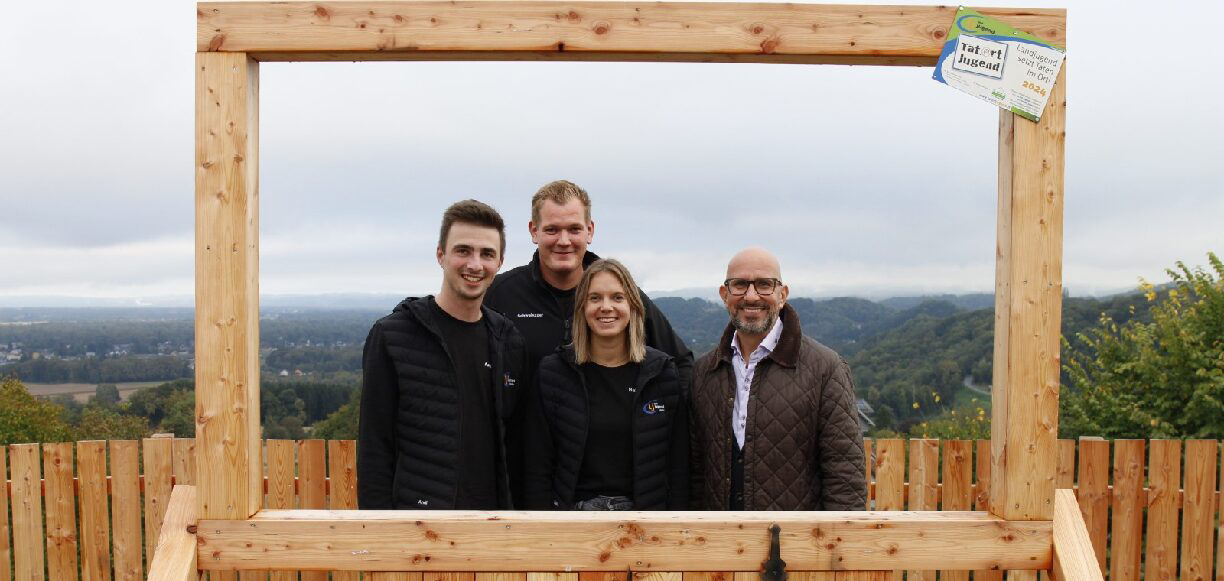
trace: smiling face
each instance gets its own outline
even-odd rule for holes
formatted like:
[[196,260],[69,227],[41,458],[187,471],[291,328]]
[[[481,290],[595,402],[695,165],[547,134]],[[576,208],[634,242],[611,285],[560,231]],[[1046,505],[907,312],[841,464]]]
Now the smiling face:
[[584,255],[593,238],[594,223],[587,219],[587,212],[581,201],[576,198],[572,198],[561,204],[545,199],[539,210],[539,219],[528,223],[532,241],[538,246],[541,269],[547,280],[556,286],[555,281],[567,281],[570,289],[576,283],[582,272]]
[[[726,285],[720,287],[719,292],[731,318],[732,325],[740,332],[751,336],[764,335],[772,328],[788,295],[788,288],[780,283],[771,294],[763,296],[758,293],[754,285],[749,284],[745,294],[739,296],[733,295]],[[766,278],[781,280],[780,267],[775,257],[763,249],[751,248],[738,253],[729,263],[726,278],[753,281]]]
[[601,337],[616,337],[624,334],[630,321],[631,307],[625,290],[617,278],[609,272],[599,272],[592,277],[588,291],[584,299],[584,318],[593,336]]
[[451,225],[445,241],[445,248],[437,248],[438,262],[443,271],[443,283],[440,295],[461,301],[480,301],[489,287],[501,265],[503,260],[500,250],[501,239],[497,229],[461,222],[456,222]]

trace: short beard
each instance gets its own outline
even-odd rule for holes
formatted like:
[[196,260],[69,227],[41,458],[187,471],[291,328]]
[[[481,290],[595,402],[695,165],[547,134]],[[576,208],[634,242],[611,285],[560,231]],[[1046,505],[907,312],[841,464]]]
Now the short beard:
[[739,331],[751,335],[764,334],[771,329],[778,317],[778,312],[770,310],[766,317],[756,324],[751,324],[740,320],[738,316],[732,316],[731,321],[734,328]]

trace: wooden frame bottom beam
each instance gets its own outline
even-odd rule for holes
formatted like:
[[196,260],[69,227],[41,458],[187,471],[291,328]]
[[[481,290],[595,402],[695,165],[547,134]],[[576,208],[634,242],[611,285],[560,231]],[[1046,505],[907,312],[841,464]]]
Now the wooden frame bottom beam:
[[781,553],[790,571],[931,569],[950,570],[1020,569],[1043,570],[1052,567],[1052,521],[1005,521],[984,512],[618,512],[531,512],[266,510],[247,520],[205,520],[199,524],[199,567],[210,570],[274,569],[395,571],[758,571],[769,550],[769,527],[776,522],[781,528]]

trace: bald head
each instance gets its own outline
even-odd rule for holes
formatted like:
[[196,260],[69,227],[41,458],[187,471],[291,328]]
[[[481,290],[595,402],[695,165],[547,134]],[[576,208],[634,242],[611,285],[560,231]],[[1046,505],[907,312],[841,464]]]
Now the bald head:
[[776,257],[765,248],[753,246],[743,249],[733,256],[728,264],[726,278],[743,278],[747,279],[766,278],[781,279],[780,266]]

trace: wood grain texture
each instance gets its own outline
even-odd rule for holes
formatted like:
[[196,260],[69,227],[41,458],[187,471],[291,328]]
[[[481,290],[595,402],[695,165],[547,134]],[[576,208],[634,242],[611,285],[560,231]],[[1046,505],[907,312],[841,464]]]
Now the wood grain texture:
[[196,461],[195,438],[174,438],[173,443],[174,460],[173,471],[175,484],[195,485],[196,479]]
[[109,441],[110,459],[112,508],[111,513],[112,547],[115,581],[140,581],[144,578],[143,563],[143,552],[139,463],[139,449],[137,441]]
[[[905,510],[905,479],[906,453],[904,440],[896,439],[878,439],[876,443],[876,457],[875,462],[876,486],[875,511],[894,511]],[[902,581],[904,577],[904,572],[900,570],[891,571],[891,581]]]
[[[474,576],[476,581],[526,581],[526,573],[520,572],[476,572]],[[580,573],[580,581],[625,581],[625,574],[621,573],[619,579],[597,579],[583,580]]]
[[[976,480],[974,502],[974,510],[978,511],[993,512],[990,508],[990,480],[992,463],[991,458],[991,442],[987,440],[978,440],[976,444]],[[974,570],[973,575],[974,581],[1002,581],[1004,573],[1000,570],[987,570]]]
[[74,581],[78,578],[78,540],[76,510],[76,493],[74,489],[74,456],[72,443],[46,443],[42,445],[44,478],[44,497],[46,524],[46,544],[47,574],[51,580]]
[[150,559],[148,581],[194,581],[198,578],[196,540],[195,535],[189,532],[188,527],[195,525],[197,520],[197,503],[195,487],[186,485],[174,487],[167,505],[165,517],[155,549]]
[[258,64],[241,53],[203,53],[196,56],[196,322],[196,409],[197,489],[201,518],[246,519],[262,506],[262,467],[259,417],[258,182]]
[[[508,3],[436,2],[251,2],[199,3],[197,15],[197,51],[247,52],[259,60],[313,60],[524,59],[690,61],[723,60],[931,66],[936,61],[956,9],[942,6],[841,6],[837,5],[658,2],[558,2],[524,1]],[[1058,43],[1065,39],[1065,11],[994,8],[981,11]]]
[[142,441],[144,509],[144,530],[147,558],[151,559],[159,542],[161,527],[164,521],[173,485],[173,440],[169,438],[147,438]]
[[[298,469],[299,475],[298,484],[299,504],[302,509],[320,509],[326,507],[326,472],[325,441],[314,439],[299,441],[298,450]],[[327,572],[304,570],[301,573],[301,581],[327,581]]]
[[[351,510],[357,508],[356,482],[356,442],[352,440],[332,440],[327,442],[328,450],[328,490],[329,508],[336,510]],[[359,573],[355,571],[338,571],[331,574],[333,581],[359,581]],[[471,578],[465,579],[436,579],[432,581],[475,581]]]
[[[475,581],[475,572],[470,571],[462,572],[431,572],[423,572],[422,581]],[[529,573],[527,576],[527,581],[565,581],[555,577],[561,573]],[[577,574],[572,572],[573,579],[568,581],[577,581]]]
[[[0,581],[12,581],[12,563],[11,536],[9,521],[9,490],[6,482],[4,494],[0,494]],[[8,480],[7,446],[0,446],[0,480]]]
[[44,581],[44,536],[42,502],[40,457],[38,444],[17,444],[10,446],[11,513],[13,537],[14,577],[21,581]]
[[109,581],[111,576],[110,524],[107,476],[107,450],[105,441],[96,440],[77,442],[77,452],[79,483],[80,537],[80,560],[82,581]]
[[1179,491],[1181,480],[1181,440],[1154,440],[1150,442],[1149,479],[1149,492],[1147,509],[1146,542],[1144,565],[1145,570],[1144,581],[1177,581],[1179,502]]
[[414,572],[374,572],[367,575],[370,581],[422,581],[422,574],[419,570]]
[[876,488],[875,511],[890,511],[905,510],[905,444],[903,440],[895,439],[880,439],[875,442],[877,447],[875,464],[876,482]]
[[[291,440],[266,440],[267,456],[267,468],[268,486],[266,507],[273,509],[293,509],[297,507],[295,490],[296,474],[296,442]],[[271,571],[270,576],[271,581],[294,581],[298,579],[298,573],[294,571]]]
[[1075,489],[1076,458],[1077,442],[1073,439],[1059,439],[1057,443],[1057,464],[1055,480],[1055,485],[1056,489]]
[[1113,482],[1110,551],[1110,562],[1109,577],[1111,581],[1139,581],[1141,570],[1143,515],[1146,499],[1144,492],[1145,440],[1122,440],[1114,440]]
[[1056,581],[1104,581],[1102,570],[1098,565],[1093,546],[1073,492],[1069,490],[1059,490],[1056,494],[1056,504],[1053,539],[1054,551],[1052,571]]
[[1220,464],[1220,471],[1217,483],[1219,490],[1216,495],[1216,505],[1219,516],[1219,520],[1217,523],[1217,532],[1218,544],[1216,560],[1216,572],[1215,581],[1224,581],[1224,458],[1222,458]]
[[[911,439],[909,457],[909,481],[908,510],[913,511],[938,511],[939,477],[939,441],[932,439]],[[907,577],[908,581],[936,581],[937,572],[933,570],[910,570]]]
[[[630,581],[683,581],[683,572],[660,572],[634,572]],[[528,581],[533,581],[529,576]]]
[[[969,440],[948,440],[943,443],[942,476],[942,500],[940,510],[964,511],[973,510],[973,497],[972,483],[973,465],[973,442]],[[945,570],[939,572],[939,577],[944,581],[969,581],[969,571],[965,570],[953,571]]]
[[1109,442],[1099,438],[1080,438],[1079,445],[1078,489],[1077,500],[1097,557],[1100,569],[1106,572],[1106,550],[1108,541],[1109,509],[1109,476],[1110,470],[1109,457],[1110,449]]
[[1046,520],[1052,517],[1058,425],[1058,391],[1060,380],[1060,328],[1062,304],[1062,259],[1066,86],[1064,65],[1055,84],[1040,123],[1034,123],[1005,111],[1001,112],[999,138],[999,188],[992,403],[992,509],[996,515],[1012,520]]
[[790,568],[797,570],[875,570],[899,568],[930,569],[1044,569],[1049,567],[1050,521],[1008,522],[977,512],[825,512],[811,513],[745,512],[501,513],[493,520],[481,512],[451,511],[266,511],[247,521],[202,521],[199,534],[203,569],[299,568],[306,570],[468,570],[529,571],[552,570],[591,571],[712,569],[722,571],[758,570],[768,551],[767,527],[777,522],[782,528],[782,550]]
[[1213,578],[1213,536],[1215,519],[1214,499],[1217,458],[1219,454],[1219,443],[1215,440],[1187,440],[1185,444],[1184,494],[1182,505],[1182,541],[1180,581],[1207,581]]

